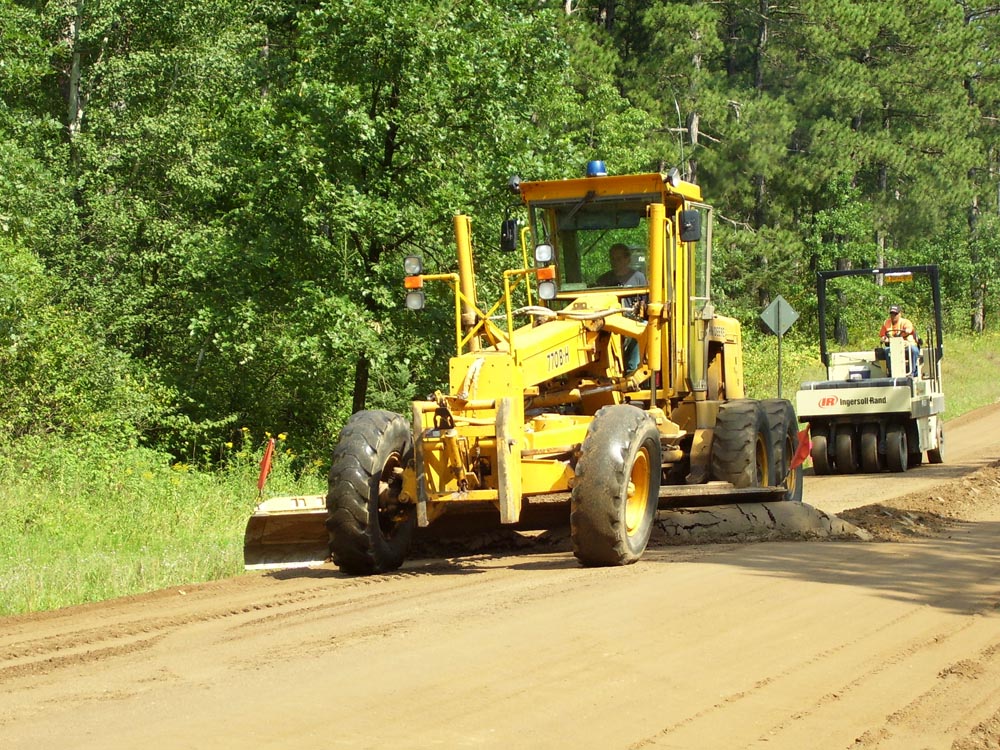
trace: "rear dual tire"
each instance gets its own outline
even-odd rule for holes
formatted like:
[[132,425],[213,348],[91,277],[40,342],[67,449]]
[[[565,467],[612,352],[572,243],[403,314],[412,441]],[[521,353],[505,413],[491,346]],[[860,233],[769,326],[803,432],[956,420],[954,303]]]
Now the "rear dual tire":
[[775,483],[775,449],[771,435],[771,428],[764,410],[756,400],[741,399],[727,402],[720,405],[713,434],[711,461],[712,479],[729,482],[736,488],[765,487]]
[[760,402],[768,423],[771,448],[770,452],[773,464],[772,481],[785,487],[786,491],[783,499],[798,502],[802,501],[803,485],[803,470],[801,464],[794,469],[789,469],[798,447],[798,425],[794,409],[790,401],[783,399],[768,399]]

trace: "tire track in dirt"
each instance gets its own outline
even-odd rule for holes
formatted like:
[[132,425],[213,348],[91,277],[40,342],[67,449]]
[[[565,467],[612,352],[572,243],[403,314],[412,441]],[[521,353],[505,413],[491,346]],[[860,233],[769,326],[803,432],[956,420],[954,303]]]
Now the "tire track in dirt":
[[[119,612],[106,612],[101,626],[64,630],[61,617],[28,616],[32,626],[19,628],[0,639],[0,685],[23,677],[43,677],[77,665],[123,657],[152,647],[171,634],[202,623],[229,620],[227,627],[215,633],[214,642],[221,644],[276,632],[284,642],[296,626],[306,628],[318,621],[333,621],[346,615],[352,623],[366,619],[379,623],[382,611],[411,607],[419,611],[430,607],[446,610],[455,602],[479,601],[478,611],[485,591],[504,611],[527,601],[548,597],[555,582],[529,584],[537,591],[528,590],[529,580],[514,569],[522,557],[486,556],[434,562],[396,574],[351,579],[328,568],[296,573],[261,574],[260,579],[272,578],[296,588],[282,586],[268,595],[233,607],[233,596],[190,597],[182,587],[175,592],[176,600],[168,606],[180,610],[174,615],[134,618],[135,607],[124,606]],[[578,576],[583,570],[563,560],[558,586],[561,592],[592,585],[593,570],[588,578]],[[343,641],[367,637],[375,625],[360,625],[337,636]],[[278,660],[289,654],[288,648],[274,649],[275,659],[264,659],[267,649],[262,650],[260,662]],[[308,644],[301,644],[291,652],[303,653]],[[403,618],[391,630],[406,629]],[[209,587],[216,591],[228,588],[215,583]],[[144,599],[130,596],[128,604]],[[162,593],[150,596],[162,602]],[[484,573],[490,580],[476,581]],[[301,585],[319,579],[322,583]]]
[[867,750],[943,745],[953,740],[956,745],[974,747],[995,747],[1000,745],[1000,734],[996,721],[1000,713],[997,707],[1000,703],[1000,641],[995,641],[970,658],[964,658],[948,666],[938,674],[938,683],[905,706],[887,716],[883,725],[863,733],[858,746]]
[[[907,677],[916,667],[929,661],[950,666],[949,656],[965,652],[970,641],[995,636],[996,618],[952,618],[946,625],[928,620],[925,610],[915,608],[880,622],[877,627],[863,632],[845,628],[845,635],[852,636],[771,673],[764,672],[751,686],[728,693],[713,704],[668,725],[629,746],[633,750],[656,747],[756,747],[815,747],[816,736],[826,736],[837,715],[864,713],[866,705],[873,704],[873,697],[905,693],[907,689],[893,691],[890,686],[907,683]],[[796,696],[788,708],[773,709],[783,704],[780,696]],[[981,652],[995,658],[995,642],[991,641]],[[732,737],[745,737],[743,743],[733,743]],[[851,677],[835,683],[836,675]],[[981,711],[975,715],[976,721],[985,718]],[[977,628],[975,637],[969,632]],[[899,747],[923,746],[912,744]]]

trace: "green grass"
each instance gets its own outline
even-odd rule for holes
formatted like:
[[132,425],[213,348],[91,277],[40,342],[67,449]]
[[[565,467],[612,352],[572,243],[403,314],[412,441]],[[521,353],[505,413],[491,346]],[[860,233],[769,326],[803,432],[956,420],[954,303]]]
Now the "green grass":
[[945,345],[942,363],[942,382],[945,395],[946,418],[953,418],[979,407],[1000,401],[1000,334],[988,334],[984,336],[944,338]]
[[[197,472],[149,451],[103,452],[99,446],[62,441],[21,441],[0,456],[0,616],[48,609],[239,574],[243,569],[242,547],[244,526],[256,503],[257,457],[249,457],[224,473]],[[317,475],[296,481],[279,454],[267,486],[277,493],[322,493],[324,484]]]
[[[0,616],[42,610],[234,575],[242,571],[242,543],[245,524],[255,505],[260,452],[237,454],[227,472],[209,473],[170,463],[164,456],[138,449],[122,452],[107,451],[99,444],[50,440],[20,440],[0,452]],[[1000,335],[947,338],[943,378],[949,418],[1000,399],[996,375],[1000,362]],[[759,399],[777,395],[777,339],[757,336],[746,345],[745,366],[748,394]],[[814,345],[785,341],[782,348],[783,396],[792,399],[799,382],[824,377]],[[326,491],[322,466],[303,478],[292,476],[289,456],[279,451],[268,487],[275,494],[318,494]]]

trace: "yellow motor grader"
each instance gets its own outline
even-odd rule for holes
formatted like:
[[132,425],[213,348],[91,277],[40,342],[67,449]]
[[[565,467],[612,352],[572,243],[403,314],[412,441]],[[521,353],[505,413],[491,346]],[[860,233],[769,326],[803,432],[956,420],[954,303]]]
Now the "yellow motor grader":
[[343,428],[333,453],[326,498],[279,498],[260,504],[246,531],[247,567],[266,567],[321,562],[328,555],[348,574],[370,574],[399,568],[419,530],[473,517],[516,528],[542,528],[568,516],[574,554],[583,565],[624,565],[639,560],[647,545],[658,508],[750,500],[802,500],[802,469],[790,468],[797,444],[797,418],[789,400],[752,400],[745,397],[740,326],[736,320],[716,314],[710,298],[712,211],[697,186],[672,172],[608,176],[601,162],[591,162],[586,177],[557,181],[509,182],[527,219],[506,218],[501,227],[501,248],[517,261],[496,280],[498,299],[483,305],[477,291],[470,218],[455,217],[458,273],[425,273],[419,256],[405,259],[406,306],[417,314],[433,291],[450,288],[454,301],[456,354],[450,360],[448,389],[411,404],[410,415],[368,410],[354,414]]

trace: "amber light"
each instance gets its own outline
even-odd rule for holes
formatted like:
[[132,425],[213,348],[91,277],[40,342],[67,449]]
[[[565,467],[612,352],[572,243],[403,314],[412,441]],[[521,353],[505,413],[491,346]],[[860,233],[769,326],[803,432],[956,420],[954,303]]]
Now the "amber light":
[[556,274],[555,266],[547,266],[536,269],[537,278],[540,280],[550,280],[555,278]]
[[404,287],[407,289],[420,289],[423,285],[423,281],[422,276],[408,276],[404,278]]

